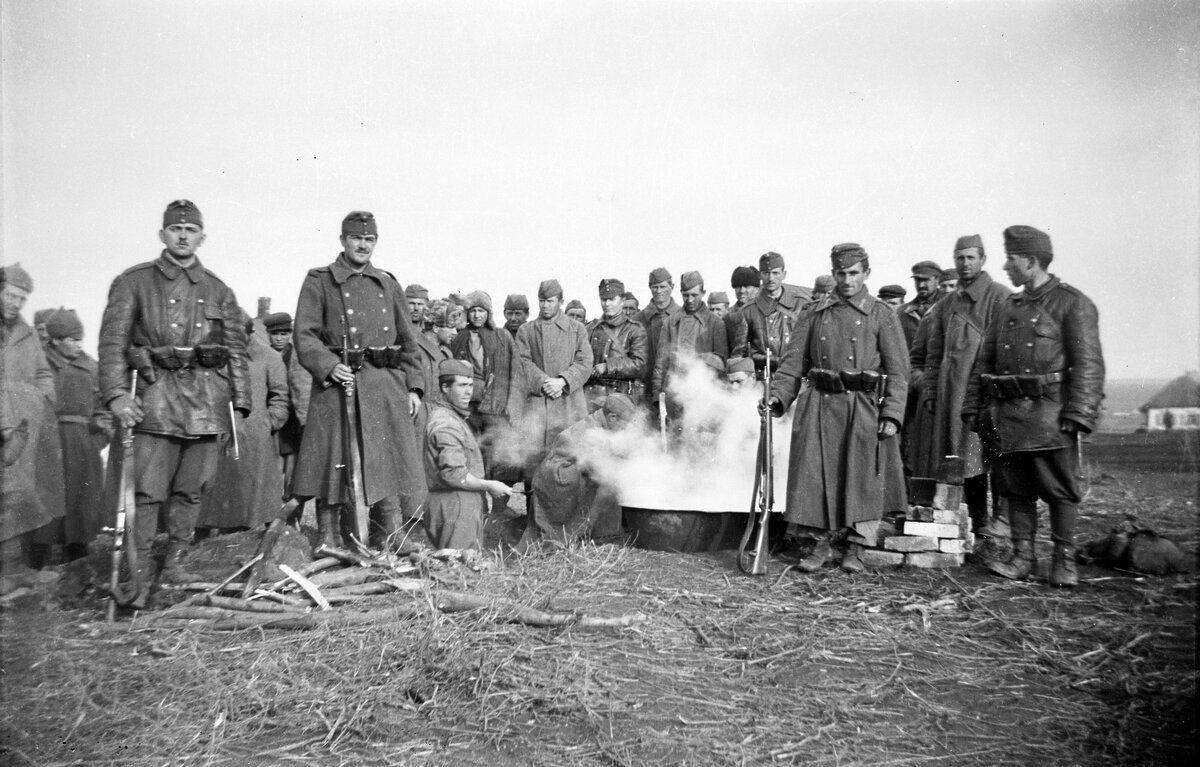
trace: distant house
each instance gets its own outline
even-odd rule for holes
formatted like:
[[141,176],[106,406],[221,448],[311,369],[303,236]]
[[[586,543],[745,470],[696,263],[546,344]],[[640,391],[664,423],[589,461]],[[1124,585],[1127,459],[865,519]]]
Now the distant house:
[[1138,409],[1146,415],[1146,430],[1200,430],[1200,373],[1192,371],[1173,380]]

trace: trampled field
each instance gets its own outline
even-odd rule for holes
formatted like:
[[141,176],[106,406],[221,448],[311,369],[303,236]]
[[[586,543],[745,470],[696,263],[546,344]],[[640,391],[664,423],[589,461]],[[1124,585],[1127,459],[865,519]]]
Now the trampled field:
[[[423,594],[371,597],[376,605],[413,604],[411,616],[381,625],[307,630],[131,630],[131,623],[105,624],[100,601],[61,590],[58,607],[26,605],[2,614],[3,706],[0,710],[0,761],[6,764],[233,765],[257,764],[620,765],[834,764],[843,765],[1169,765],[1194,763],[1196,755],[1195,574],[1155,577],[1084,566],[1079,589],[1051,590],[1044,581],[1012,583],[991,576],[974,563],[955,571],[881,571],[853,577],[831,568],[812,577],[785,570],[788,560],[776,559],[767,578],[739,575],[731,555],[689,556],[589,545],[503,560],[503,568],[481,573],[451,569]],[[1097,440],[1082,539],[1100,535],[1129,516],[1179,542],[1194,557],[1197,547],[1196,474],[1168,468],[1179,457],[1164,446],[1158,460],[1135,460]],[[446,615],[431,606],[445,587],[559,612],[580,611],[590,616],[645,616],[628,627],[540,628],[509,622],[505,608]]]

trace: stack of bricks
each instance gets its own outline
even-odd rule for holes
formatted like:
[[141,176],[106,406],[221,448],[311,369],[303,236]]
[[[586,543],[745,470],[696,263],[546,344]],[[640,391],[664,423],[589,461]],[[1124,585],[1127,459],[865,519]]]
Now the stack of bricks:
[[847,542],[862,545],[861,560],[869,567],[892,567],[904,565],[925,568],[945,568],[962,566],[966,552],[970,552],[974,544],[971,521],[962,499],[962,486],[938,482],[930,504],[910,506],[904,517],[894,521],[887,519],[877,521],[857,523]]

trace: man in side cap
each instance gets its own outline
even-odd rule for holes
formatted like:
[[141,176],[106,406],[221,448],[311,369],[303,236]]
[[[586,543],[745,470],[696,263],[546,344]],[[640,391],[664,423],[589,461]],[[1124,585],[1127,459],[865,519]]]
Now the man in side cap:
[[529,318],[530,307],[527,297],[522,294],[511,294],[506,297],[504,305],[505,329],[515,338],[518,330]]
[[696,271],[688,271],[681,278],[682,310],[669,317],[662,326],[657,344],[649,395],[652,401],[656,400],[660,392],[667,392],[671,417],[677,416],[681,407],[687,404],[676,401],[670,394],[670,379],[686,357],[698,357],[707,353],[713,353],[723,361],[729,356],[727,331],[723,321],[710,312],[704,301],[705,290],[703,277]]
[[958,274],[957,270],[953,268],[942,270],[939,280],[938,287],[938,291],[941,296],[954,292],[958,286]]
[[635,322],[640,311],[640,305],[639,300],[634,293],[627,291],[622,295],[622,307],[625,315]]
[[303,507],[293,498],[290,488],[297,454],[302,441],[303,421],[300,412],[306,413],[311,377],[299,364],[292,342],[293,326],[292,316],[284,311],[266,315],[262,321],[268,336],[270,348],[279,354],[284,367],[287,385],[287,400],[288,415],[284,425],[274,432],[278,456],[278,466],[284,482],[283,499],[287,507],[285,516],[298,523]]
[[629,397],[635,404],[640,404],[644,396],[645,372],[648,364],[646,331],[640,324],[632,320],[625,314],[623,305],[624,285],[619,279],[610,278],[601,280],[598,290],[602,316],[588,324],[588,339],[593,357],[593,368],[585,389],[590,414],[600,408],[610,393],[619,392]]
[[903,304],[906,293],[906,289],[902,286],[894,284],[889,284],[880,288],[877,294],[878,299],[895,310]]
[[900,307],[898,313],[908,346],[911,350],[915,338],[917,327],[922,317],[930,311],[939,297],[938,288],[941,267],[933,261],[921,261],[912,266],[911,274],[915,290],[915,297]]
[[56,392],[54,375],[35,332],[21,316],[21,311],[33,289],[33,280],[18,263],[0,267],[0,436],[0,450],[3,460],[0,470],[0,579],[5,592],[32,576],[28,567],[40,568],[45,562],[47,533],[52,533],[64,512],[64,482],[58,430],[55,415]]
[[961,415],[968,429],[978,432],[995,458],[993,470],[997,492],[1007,501],[1013,550],[1008,561],[988,563],[991,571],[1005,578],[1022,579],[1034,571],[1038,498],[1049,504],[1053,556],[1049,579],[1051,586],[1072,587],[1078,584],[1074,555],[1074,535],[1081,495],[1078,483],[1078,439],[1094,429],[1103,399],[1105,367],[1099,336],[1097,307],[1080,291],[1047,271],[1054,254],[1048,234],[1029,226],[1011,226],[1003,232],[1007,256],[1004,269],[1013,285],[1022,290],[1005,298],[988,330],[972,371]]
[[47,336],[46,357],[55,377],[56,410],[63,461],[62,465],[65,484],[64,540],[68,559],[75,559],[87,555],[87,546],[109,521],[104,513],[104,469],[98,437],[106,441],[112,436],[112,422],[99,397],[97,362],[82,350],[83,325],[74,311],[59,309],[45,319]]
[[[178,200],[166,205],[158,237],[165,247],[157,259],[132,266],[112,282],[99,336],[99,383],[102,398],[119,423],[133,429],[137,500],[133,539],[142,586],[149,586],[156,574],[149,552],[163,511],[167,512],[168,545],[164,569],[170,578],[185,576],[178,570],[191,542],[203,495],[215,479],[219,456],[235,427],[233,417],[247,418],[253,406],[242,314],[232,290],[198,260],[197,251],[206,242],[202,214],[192,201]],[[130,368],[138,370],[137,391],[130,390]],[[143,604],[148,593],[144,590],[134,598],[134,607]]]
[[[449,345],[444,347],[440,344],[432,316],[428,290],[418,284],[411,284],[405,288],[405,295],[410,311],[410,320],[414,328],[416,341],[419,350],[418,357],[421,370],[422,392],[423,390],[422,404],[415,419],[415,436],[422,450],[424,443],[424,429],[432,402],[441,397],[438,385],[438,366],[442,360],[451,356]],[[448,338],[448,342],[452,344],[452,339]]]
[[[583,387],[593,371],[593,358],[585,327],[565,316],[562,310],[563,291],[557,279],[547,279],[538,288],[539,317],[521,327],[516,338],[516,347],[521,366],[524,400],[522,407],[522,426],[528,451],[525,476],[530,477],[561,432],[587,417],[587,404]],[[527,547],[539,534],[533,507],[528,512],[526,531],[522,545]]]
[[[344,467],[351,461],[343,452],[347,431],[361,446],[361,479],[365,497],[358,500],[370,506],[370,542],[382,546],[398,532],[417,533],[427,492],[414,427],[424,393],[417,340],[404,290],[394,276],[371,263],[378,239],[377,219],[367,211],[352,211],[342,221],[340,241],[342,250],[330,265],[309,270],[303,283],[295,317],[295,342],[300,361],[311,374],[313,383],[305,432],[295,473],[294,493],[317,499],[317,519],[322,543],[338,547],[355,526],[352,489]],[[354,392],[349,425],[343,421],[343,403],[350,386]],[[406,530],[397,530],[400,515]]]
[[587,324],[586,313],[586,308],[581,300],[573,299],[568,302],[564,311],[566,315],[572,319],[585,325]]
[[33,326],[40,342],[44,348],[49,339],[46,327],[46,323],[49,317],[59,310],[51,308],[37,310],[33,316]]
[[753,385],[755,369],[752,360],[742,357],[732,357],[727,360],[725,370],[726,381],[731,389],[739,389]]
[[428,503],[425,513],[425,524],[432,542],[437,548],[482,549],[487,498],[503,499],[511,496],[512,488],[499,481],[485,478],[484,461],[476,435],[468,421],[475,384],[471,363],[464,360],[448,359],[439,362],[438,373],[439,398],[432,402],[423,438],[423,463],[428,492]]
[[783,350],[787,345],[794,324],[804,305],[811,300],[811,292],[807,288],[783,283],[787,273],[782,255],[770,251],[760,256],[759,271],[762,277],[762,287],[753,303],[742,309],[740,313],[745,329],[745,343],[732,351],[736,354],[754,359],[760,380],[766,360],[766,349],[770,347],[773,365],[777,365]]
[[[831,536],[858,523],[880,519],[885,513],[907,509],[897,436],[907,395],[908,355],[895,311],[871,296],[865,282],[871,271],[866,251],[856,243],[844,243],[831,249],[832,272],[837,284],[836,298],[801,314],[772,384],[767,408],[778,418],[795,401],[789,463],[785,517],[799,536],[814,539],[813,551],[797,565],[804,572],[816,572],[832,557]],[[864,570],[857,545],[848,545],[840,566],[850,573]],[[801,387],[803,378],[811,385]]]
[[724,292],[718,291],[714,291],[708,295],[707,303],[709,310],[719,319],[723,321],[730,309],[730,303],[728,295]]
[[946,462],[936,479],[953,483],[961,482],[975,533],[988,538],[996,533],[995,526],[989,524],[988,480],[982,445],[978,435],[964,429],[960,416],[972,366],[982,341],[1010,290],[992,279],[984,269],[986,256],[981,238],[977,235],[961,236],[955,244],[954,259],[959,282],[956,290],[939,301],[929,313],[929,329],[921,387],[921,406],[935,417],[931,451],[937,460]]
[[619,537],[622,532],[622,513],[615,489],[602,484],[589,472],[585,460],[591,451],[604,451],[605,433],[620,430],[636,418],[637,410],[629,398],[618,392],[611,392],[605,400],[603,407],[561,433],[533,475],[532,488],[537,509],[537,522],[545,536],[564,544],[586,537],[602,541]]
[[[672,293],[674,286],[672,275],[665,267],[657,267],[649,273],[650,301],[637,317],[637,321],[645,328],[647,336],[647,358],[648,362],[645,383],[647,389],[652,388],[652,378],[654,362],[657,358],[658,350],[657,344],[664,324],[668,318],[673,316],[681,310],[678,304],[673,300]],[[657,403],[652,396],[649,406],[657,418]]]

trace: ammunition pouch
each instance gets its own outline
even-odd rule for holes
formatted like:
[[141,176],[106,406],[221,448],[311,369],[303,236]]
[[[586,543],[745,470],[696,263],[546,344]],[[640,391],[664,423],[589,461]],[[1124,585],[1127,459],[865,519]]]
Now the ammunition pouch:
[[343,349],[343,347],[332,347],[326,347],[341,360],[355,373],[363,367],[366,350],[360,348],[356,349]]
[[227,346],[216,344],[200,344],[195,347],[195,356],[200,365],[207,368],[224,368],[228,363],[231,357]]
[[1060,370],[1053,373],[1038,375],[1003,375],[981,374],[980,383],[987,395],[996,400],[1003,400],[1023,398],[1034,399],[1046,396],[1051,385],[1062,383],[1064,376]]
[[368,363],[377,368],[399,368],[401,364],[402,347],[398,346],[375,346],[364,349],[364,358]]
[[149,348],[149,355],[155,367],[169,371],[173,371],[193,367],[196,361],[196,352],[194,348],[188,347],[161,346]]
[[602,387],[609,391],[622,393],[628,395],[635,405],[640,404],[645,398],[645,386],[643,382],[626,379],[602,378],[593,378],[588,381],[588,385]]
[[130,368],[137,370],[139,376],[148,383],[153,383],[156,379],[153,362],[150,349],[143,347],[130,347],[127,351],[127,361]]
[[884,379],[883,375],[873,370],[857,369],[845,369],[838,371],[816,368],[809,371],[808,379],[817,390],[827,393],[865,392],[879,397]]
[[846,391],[845,386],[841,377],[837,371],[826,369],[814,368],[808,372],[808,378],[812,384],[816,389],[825,393],[842,393]]

